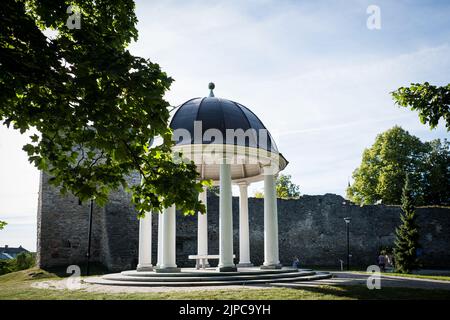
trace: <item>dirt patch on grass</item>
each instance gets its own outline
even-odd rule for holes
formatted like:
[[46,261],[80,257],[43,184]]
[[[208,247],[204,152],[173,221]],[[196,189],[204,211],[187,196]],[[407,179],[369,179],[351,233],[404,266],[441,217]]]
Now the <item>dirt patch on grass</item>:
[[209,286],[187,287],[150,287],[128,286],[103,285],[86,283],[81,280],[78,282],[72,281],[70,279],[54,280],[39,281],[31,283],[31,287],[41,289],[64,290],[81,290],[87,292],[110,293],[147,293],[170,292],[187,292],[211,290],[220,290],[224,289],[229,290],[256,289],[271,288],[262,286],[235,285],[229,286]]

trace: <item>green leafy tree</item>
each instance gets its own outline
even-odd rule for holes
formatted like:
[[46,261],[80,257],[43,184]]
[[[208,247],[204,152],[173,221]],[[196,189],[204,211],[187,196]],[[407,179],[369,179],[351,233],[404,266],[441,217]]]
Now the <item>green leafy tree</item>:
[[[296,199],[300,197],[300,187],[292,182],[292,179],[291,175],[285,175],[281,174],[277,177],[276,182],[276,192],[277,198],[284,199]],[[264,198],[264,193],[261,191],[257,191],[254,195],[255,198]]]
[[254,194],[254,197],[260,199],[264,198],[264,193],[260,191],[256,191]]
[[428,150],[424,160],[424,182],[425,180],[424,188],[424,203],[430,205],[450,205],[450,144],[448,140],[444,139],[442,143],[440,139],[437,139],[426,143]]
[[[109,192],[121,186],[132,193],[132,201],[140,213],[153,210],[158,211],[175,203],[186,215],[206,210],[197,198],[205,182],[200,182],[193,162],[175,162],[171,150],[173,144],[168,126],[170,104],[162,98],[174,80],[163,72],[157,64],[143,58],[134,56],[127,50],[127,46],[138,37],[134,2],[130,0],[67,1],[61,0],[2,0],[0,32],[0,121],[24,134],[33,129],[39,133],[30,135],[31,141],[23,147],[31,163],[52,176],[51,183],[59,187],[62,193],[71,192],[83,201],[93,198],[101,206],[107,201]],[[74,5],[73,9],[81,15],[81,29],[72,29],[67,26],[69,15],[67,11],[69,5]],[[138,185],[128,185],[126,177],[133,172],[140,172],[143,181]],[[157,136],[162,137],[163,143],[157,146],[151,146],[150,141]]]
[[394,252],[395,262],[395,270],[402,273],[409,273],[418,266],[417,251],[419,247],[419,230],[416,221],[417,216],[416,215],[414,206],[413,193],[410,187],[409,175],[407,175],[402,194],[402,204],[401,225],[396,230],[396,236]]
[[450,84],[443,86],[437,86],[431,85],[427,82],[422,84],[414,83],[409,87],[402,87],[391,93],[395,101],[399,106],[408,107],[412,110],[419,112],[419,117],[421,122],[429,125],[432,129],[436,127],[441,117],[446,123],[447,130],[450,130]]
[[372,204],[379,202],[386,204],[400,204],[401,200],[402,188],[405,181],[406,174],[410,173],[411,184],[414,190],[416,199],[419,203],[423,203],[423,184],[424,186],[423,174],[424,170],[423,165],[427,150],[427,147],[416,137],[411,135],[400,127],[396,126],[383,133],[378,135],[373,145],[364,151],[361,164],[353,173],[353,184],[347,188],[347,195],[350,200],[361,205]]
[[218,186],[211,186],[208,188],[208,192],[217,196],[219,196],[220,192],[220,187]]
[[292,178],[291,175],[287,175],[281,174],[277,177],[276,184],[276,190],[277,198],[286,199],[296,199],[300,197],[300,187],[292,182]]
[[8,224],[6,222],[2,221],[0,221],[0,230],[4,229],[4,227]]

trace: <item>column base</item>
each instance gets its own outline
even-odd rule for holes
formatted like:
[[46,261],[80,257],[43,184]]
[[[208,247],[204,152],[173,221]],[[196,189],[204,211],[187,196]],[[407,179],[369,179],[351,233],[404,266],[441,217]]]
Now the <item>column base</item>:
[[160,268],[156,268],[155,271],[157,273],[174,273],[181,272],[181,269],[177,267],[158,267]]
[[240,268],[246,268],[255,266],[252,264],[254,263],[248,262],[246,263],[241,263],[237,264],[237,267]]
[[138,267],[137,265],[136,271],[141,272],[149,271],[153,271],[154,270],[152,265],[151,264],[149,265],[139,265],[138,263]]
[[278,263],[279,264],[274,264],[262,265],[260,268],[260,269],[265,270],[269,270],[280,269],[282,268],[282,264]]
[[216,270],[220,272],[237,272],[237,270],[236,266],[226,266],[222,267],[217,267],[217,269]]

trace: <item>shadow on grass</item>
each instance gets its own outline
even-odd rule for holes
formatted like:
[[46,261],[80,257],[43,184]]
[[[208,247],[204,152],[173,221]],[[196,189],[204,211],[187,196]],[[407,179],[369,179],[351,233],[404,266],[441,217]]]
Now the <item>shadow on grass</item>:
[[[92,263],[91,262],[89,270],[90,269],[89,275],[91,276],[98,275],[103,275],[109,273],[111,273],[106,267],[99,263]],[[57,267],[54,267],[42,269],[44,270],[55,275],[59,277],[68,277],[72,274],[71,273],[67,273],[67,270],[68,266],[61,266]],[[81,276],[86,276],[86,272],[87,270],[86,265],[82,264],[77,265],[80,267],[81,271]]]
[[358,272],[366,272],[367,267],[361,266],[352,266],[348,271],[345,267],[342,271],[339,266],[326,266],[306,265],[301,265],[301,268],[310,269],[317,271],[336,271],[351,272],[355,271]]
[[450,290],[424,289],[411,288],[393,287],[386,287],[378,289],[369,290],[366,286],[360,285],[347,285],[345,286],[327,286],[307,287],[309,286],[300,287],[297,289],[313,293],[325,295],[330,295],[338,297],[362,300],[450,300]]

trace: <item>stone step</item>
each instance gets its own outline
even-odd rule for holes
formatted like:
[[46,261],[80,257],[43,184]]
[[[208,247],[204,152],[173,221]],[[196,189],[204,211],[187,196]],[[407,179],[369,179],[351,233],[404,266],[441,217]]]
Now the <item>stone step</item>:
[[[158,273],[154,271],[140,271],[132,270],[124,271],[120,273],[125,276],[142,277],[182,277],[190,277],[188,276],[202,277],[217,276],[218,272],[214,269],[198,270],[189,268],[188,270],[182,269],[181,272],[171,273]],[[271,270],[262,270],[258,268],[252,269],[240,269],[236,272],[226,272],[226,275],[249,275],[272,274],[286,273],[299,272],[312,272],[312,269],[302,269],[286,268]]]
[[223,274],[216,272],[215,274],[211,274],[207,276],[195,276],[191,275],[182,277],[183,276],[172,277],[174,276],[166,276],[166,274],[158,274],[161,276],[144,277],[119,274],[106,275],[102,277],[107,280],[120,281],[154,282],[190,282],[213,281],[247,280],[262,279],[290,278],[297,277],[303,277],[315,275],[315,271],[304,271],[300,272],[293,271],[289,272],[269,273],[247,274]]
[[275,283],[281,284],[285,282],[293,283],[297,282],[318,280],[321,279],[331,278],[333,275],[326,273],[318,273],[313,275],[277,278],[271,279],[258,279],[258,278],[250,280],[237,279],[230,279],[218,281],[168,281],[164,282],[158,281],[128,281],[110,280],[102,278],[92,278],[83,280],[87,283],[107,285],[130,286],[140,286],[163,287],[179,287],[202,286],[216,286],[239,285],[257,285]]

